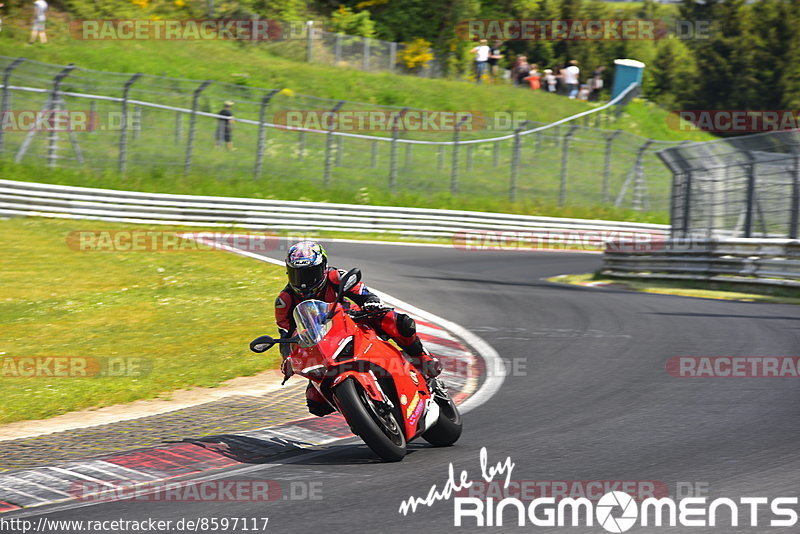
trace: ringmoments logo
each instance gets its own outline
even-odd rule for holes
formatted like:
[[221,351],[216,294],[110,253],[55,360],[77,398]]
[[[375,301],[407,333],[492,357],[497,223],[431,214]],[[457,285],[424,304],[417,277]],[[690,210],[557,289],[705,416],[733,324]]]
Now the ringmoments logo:
[[480,450],[480,478],[473,480],[467,470],[461,470],[457,476],[452,463],[448,467],[448,478],[441,488],[434,483],[425,497],[410,497],[402,501],[398,511],[403,515],[414,513],[422,506],[430,507],[441,501],[453,500],[453,526],[482,527],[515,526],[554,527],[587,527],[599,526],[607,532],[618,533],[626,532],[636,526],[649,527],[715,527],[721,525],[760,527],[792,527],[798,524],[798,497],[744,497],[733,499],[724,497],[712,499],[704,496],[694,496],[677,499],[655,495],[639,499],[627,492],[614,489],[607,491],[596,500],[583,496],[573,497],[538,496],[526,502],[518,497],[510,496],[501,498],[489,497],[487,492],[483,497],[462,496],[477,484],[502,484],[505,490],[512,485],[512,474],[516,465],[509,457],[494,464],[489,463],[486,447]]

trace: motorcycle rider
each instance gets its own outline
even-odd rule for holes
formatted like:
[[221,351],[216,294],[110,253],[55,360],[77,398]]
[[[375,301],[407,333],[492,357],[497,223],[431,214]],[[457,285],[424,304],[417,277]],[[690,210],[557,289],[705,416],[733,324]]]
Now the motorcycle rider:
[[[341,276],[346,272],[329,266],[326,252],[319,243],[304,241],[295,244],[289,249],[285,261],[289,282],[275,300],[275,315],[281,337],[288,337],[296,328],[292,312],[300,302],[311,299],[335,302]],[[411,362],[426,379],[440,375],[442,368],[441,363],[424,348],[417,334],[414,320],[406,314],[390,311],[365,321],[380,334],[388,335],[405,353]],[[380,298],[369,291],[362,281],[346,292],[346,297],[365,311],[377,311],[384,307]],[[309,381],[306,393],[308,410],[314,415],[323,416],[335,411]],[[281,352],[283,357],[282,370],[287,377],[294,374],[288,357],[291,351],[290,345],[281,343]]]

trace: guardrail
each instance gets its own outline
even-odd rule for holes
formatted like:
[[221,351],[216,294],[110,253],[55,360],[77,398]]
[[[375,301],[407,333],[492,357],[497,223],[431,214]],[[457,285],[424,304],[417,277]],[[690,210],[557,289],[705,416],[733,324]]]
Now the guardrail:
[[760,284],[800,288],[800,241],[787,239],[732,239],[670,240],[665,242],[662,250],[618,251],[608,248],[604,257],[602,274],[609,276],[627,278],[671,279]]
[[451,238],[458,232],[532,232],[546,230],[589,232],[624,232],[628,234],[645,234],[649,240],[654,235],[665,240],[669,230],[668,225],[543,217],[496,213],[416,208],[220,197],[162,194],[100,189],[5,180],[0,180],[0,216],[38,216],[150,224],[169,225],[307,231],[325,230],[397,234],[409,236]]

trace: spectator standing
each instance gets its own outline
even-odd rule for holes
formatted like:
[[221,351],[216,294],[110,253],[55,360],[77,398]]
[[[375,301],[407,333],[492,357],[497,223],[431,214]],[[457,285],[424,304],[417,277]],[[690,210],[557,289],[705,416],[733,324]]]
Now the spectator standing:
[[557,78],[553,73],[553,69],[544,69],[544,76],[545,82],[544,86],[547,91],[551,93],[556,93],[557,89],[556,84],[557,86]]
[[33,3],[33,8],[34,12],[33,15],[31,35],[28,44],[32,45],[38,37],[41,43],[45,44],[47,41],[47,37],[45,32],[46,14],[48,7],[46,0],[35,0]]
[[538,64],[531,64],[530,69],[528,76],[524,78],[530,85],[531,90],[540,90],[540,79],[541,75],[538,71]]
[[530,71],[530,66],[527,61],[527,57],[523,55],[518,56],[512,69],[512,78],[515,85],[521,85],[525,83],[525,79],[528,75]]
[[591,78],[589,82],[589,86],[590,92],[588,97],[588,101],[598,101],[599,99],[600,93],[603,88],[603,72],[606,68],[602,65],[597,67],[593,73]]
[[493,80],[496,81],[498,72],[499,64],[499,60],[503,58],[502,48],[503,41],[499,40],[495,40],[491,48],[490,49],[490,53],[488,59],[488,63],[490,74]]
[[231,151],[235,150],[232,143],[233,115],[231,108],[234,103],[230,100],[224,102],[224,108],[217,114],[223,117],[218,118],[218,122],[215,139],[216,139],[216,146],[219,147],[224,141],[227,150]]
[[580,71],[577,60],[572,59],[569,63],[569,65],[564,72],[564,79],[567,89],[568,97],[571,99],[575,99],[579,90],[579,83]]
[[[2,31],[2,18],[0,15],[0,31]],[[0,8],[2,8],[6,5],[4,3],[0,3]]]
[[554,74],[556,81],[556,94],[566,94],[565,88],[564,77],[564,65],[559,63],[554,69]]
[[481,39],[478,46],[474,47],[471,51],[475,56],[476,83],[481,84],[483,75],[486,73],[490,54],[490,50],[486,39]]

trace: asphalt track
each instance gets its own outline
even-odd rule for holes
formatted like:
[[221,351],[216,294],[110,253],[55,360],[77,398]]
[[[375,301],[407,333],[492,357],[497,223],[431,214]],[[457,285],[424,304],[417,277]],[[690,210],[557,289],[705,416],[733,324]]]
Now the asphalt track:
[[[449,462],[475,479],[480,478],[479,450],[486,446],[490,464],[510,456],[514,463],[514,480],[639,480],[664,482],[674,494],[677,482],[708,484],[708,495],[735,498],[747,496],[796,496],[800,494],[799,422],[800,400],[799,379],[674,378],[665,371],[665,363],[671,356],[798,356],[800,345],[800,314],[794,306],[694,299],[550,284],[541,279],[555,274],[588,272],[599,267],[599,255],[543,252],[470,252],[445,248],[333,243],[328,249],[338,267],[361,266],[366,283],[467,328],[488,341],[510,365],[503,387],[494,397],[465,416],[463,437],[454,448],[434,449],[417,444],[402,463],[380,464],[368,449],[355,441],[330,447],[323,452],[301,453],[230,476],[237,479],[321,482],[322,500],[281,500],[269,503],[212,503],[118,502],[54,511],[44,508],[27,512],[53,519],[173,519],[207,517],[269,517],[267,532],[442,532],[454,530],[452,501],[442,501],[403,517],[398,511],[401,501],[410,496],[424,497],[433,483],[440,487],[447,481]],[[730,527],[723,518],[718,528],[690,530],[716,532],[783,531],[779,528]],[[528,526],[465,530],[528,532],[565,531]],[[631,532],[687,530],[636,526]],[[597,526],[577,531],[605,532]]]

